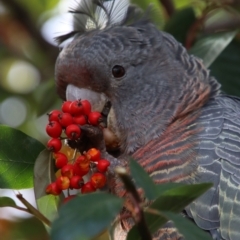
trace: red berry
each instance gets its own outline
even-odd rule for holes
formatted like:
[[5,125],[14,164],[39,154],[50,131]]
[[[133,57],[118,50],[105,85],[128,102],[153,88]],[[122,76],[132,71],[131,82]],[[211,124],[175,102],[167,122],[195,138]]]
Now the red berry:
[[66,113],[70,113],[70,106],[72,102],[73,101],[64,101],[61,108],[62,110],[62,112]]
[[66,127],[72,124],[73,124],[73,118],[70,113],[63,113],[58,116],[59,122],[60,123],[62,127]]
[[85,175],[90,171],[90,167],[83,168],[81,167],[76,163],[73,165],[74,173],[74,175],[84,176]]
[[62,190],[64,190],[68,189],[70,185],[70,181],[68,177],[66,176],[61,176],[57,178],[56,181],[57,187]]
[[78,115],[80,116],[75,116],[73,117],[73,121],[75,124],[84,125],[87,123],[87,117],[84,115]]
[[88,150],[86,154],[89,156],[90,156],[90,160],[94,162],[96,162],[100,160],[100,158],[101,154],[99,150],[95,148],[92,148]]
[[46,187],[46,193],[48,194],[59,195],[60,194],[62,190],[59,188],[58,187],[56,183],[57,182],[54,182],[50,184]]
[[75,161],[76,165],[77,163],[79,167],[83,169],[89,168],[90,164],[90,159],[89,159],[84,155],[82,155],[78,157]]
[[54,138],[50,139],[47,143],[47,148],[51,151],[56,152],[60,151],[60,150],[62,146],[61,140],[57,138]]
[[99,189],[97,188],[102,188],[106,183],[106,176],[101,173],[95,173],[91,176],[90,181],[94,188]]
[[60,152],[58,152],[54,154],[55,156],[55,164],[57,168],[61,168],[67,164],[68,163],[68,159],[66,155]]
[[66,203],[76,197],[78,195],[71,195],[69,196],[65,198],[64,197],[63,203]]
[[83,186],[84,182],[81,176],[76,175],[74,176],[70,179],[70,188],[79,189]]
[[51,123],[50,121],[46,127],[46,131],[49,136],[53,138],[57,138],[60,137],[60,136],[62,132],[62,128],[60,124],[56,121],[51,121]]
[[81,130],[78,125],[74,124],[72,124],[68,126],[67,127],[65,131],[66,134],[69,139],[74,140],[79,138],[81,133]]
[[57,121],[58,123],[58,115],[61,114],[61,111],[57,110],[54,110],[49,113],[48,114],[48,118],[49,122],[53,121]]
[[91,112],[88,114],[88,118],[89,124],[94,125],[92,126],[97,126],[101,121],[102,116],[100,112]]
[[91,105],[89,101],[87,100],[83,100],[81,101],[83,108],[83,114],[88,115],[91,111]]
[[96,190],[92,184],[90,183],[92,182],[88,182],[86,183],[82,186],[81,191],[82,194],[87,193],[95,192]]
[[69,179],[73,177],[74,173],[74,168],[72,164],[68,164],[66,165],[61,168],[61,172],[62,176],[67,176]]
[[98,171],[103,172],[103,173],[107,171],[108,167],[110,164],[110,162],[108,160],[104,159],[100,159],[98,162],[97,167]]
[[73,115],[78,115],[83,114],[83,107],[81,101],[82,100],[75,100],[77,101],[73,101],[70,106],[70,113]]

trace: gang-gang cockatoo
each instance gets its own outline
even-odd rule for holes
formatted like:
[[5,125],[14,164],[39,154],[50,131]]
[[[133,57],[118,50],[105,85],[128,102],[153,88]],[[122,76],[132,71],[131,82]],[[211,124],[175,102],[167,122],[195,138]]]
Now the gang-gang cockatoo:
[[[142,19],[139,8],[129,5],[127,0],[112,1],[90,0],[82,0],[72,12],[74,17],[73,31],[58,38],[59,43],[72,38],[62,49],[57,60],[55,72],[57,90],[61,98],[69,100],[87,99],[92,103],[93,109],[101,111],[107,102],[111,106],[107,119],[107,126],[115,135],[118,140],[119,152],[117,158],[106,152],[103,140],[100,144],[102,152],[111,162],[112,166],[121,165],[127,165],[127,156],[131,156],[142,165],[156,183],[177,182],[190,183],[213,182],[213,187],[186,208],[186,213],[201,228],[209,231],[214,239],[240,240],[240,99],[223,94],[217,81],[204,66],[201,60],[187,53],[184,47],[170,35],[158,30],[156,26],[144,17]],[[154,239],[162,240],[171,239],[182,239],[171,224],[155,233]],[[125,239],[126,231],[120,226],[115,238],[117,240]],[[112,191],[119,195],[123,194],[113,187]]]

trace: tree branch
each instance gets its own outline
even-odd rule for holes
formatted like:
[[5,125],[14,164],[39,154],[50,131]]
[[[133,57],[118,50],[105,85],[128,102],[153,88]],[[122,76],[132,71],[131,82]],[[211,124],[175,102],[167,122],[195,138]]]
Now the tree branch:
[[164,7],[169,17],[171,17],[175,12],[175,7],[173,2],[171,1],[173,0],[160,0],[160,2]]
[[26,206],[28,211],[38,219],[44,223],[48,226],[50,227],[51,226],[51,222],[41,213],[34,207],[23,197],[21,193],[17,193],[19,194],[16,194],[16,197]]

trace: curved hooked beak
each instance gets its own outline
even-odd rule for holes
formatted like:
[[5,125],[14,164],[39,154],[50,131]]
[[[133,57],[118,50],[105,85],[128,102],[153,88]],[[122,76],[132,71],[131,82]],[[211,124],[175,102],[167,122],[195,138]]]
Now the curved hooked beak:
[[89,89],[83,88],[79,88],[71,84],[70,83],[67,87],[66,92],[66,99],[70,101],[72,101],[80,99],[86,99],[91,103],[92,109],[93,111],[97,111],[102,112],[103,109],[105,105],[108,101],[108,99],[104,93],[98,93]]

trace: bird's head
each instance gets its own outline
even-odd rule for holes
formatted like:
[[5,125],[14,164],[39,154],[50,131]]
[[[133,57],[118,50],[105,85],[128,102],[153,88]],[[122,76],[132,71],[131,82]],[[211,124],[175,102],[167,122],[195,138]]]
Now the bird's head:
[[[107,102],[111,101],[111,108],[108,118],[108,126],[116,135],[120,141],[121,150],[126,152],[131,153],[152,139],[160,136],[169,124],[183,113],[185,114],[202,105],[213,95],[218,91],[218,85],[213,78],[209,77],[209,74],[200,61],[194,57],[188,55],[186,51],[172,36],[160,31],[149,21],[144,18],[139,18],[139,12],[137,8],[129,6],[127,0],[111,1],[82,0],[74,13],[75,18],[74,31],[59,38],[61,42],[70,36],[74,39],[62,49],[57,60],[55,73],[57,90],[61,98],[69,100],[88,99],[95,110],[101,111]],[[91,14],[94,10],[95,14]]]

